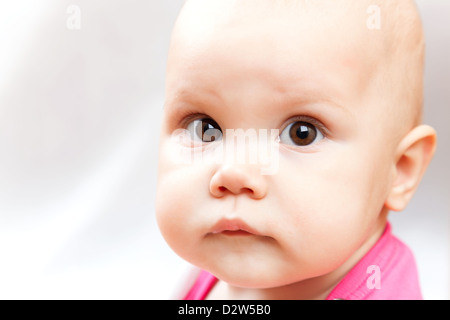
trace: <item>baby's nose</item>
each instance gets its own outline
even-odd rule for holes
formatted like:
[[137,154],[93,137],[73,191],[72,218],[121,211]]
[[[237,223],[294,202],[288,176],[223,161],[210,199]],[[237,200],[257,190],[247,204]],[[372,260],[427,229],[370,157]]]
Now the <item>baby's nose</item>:
[[221,167],[217,170],[211,179],[210,184],[210,193],[214,196],[219,198],[225,196],[228,192],[234,195],[243,194],[247,194],[254,199],[260,199],[264,198],[267,192],[267,184],[266,177],[260,174],[259,166],[229,164]]

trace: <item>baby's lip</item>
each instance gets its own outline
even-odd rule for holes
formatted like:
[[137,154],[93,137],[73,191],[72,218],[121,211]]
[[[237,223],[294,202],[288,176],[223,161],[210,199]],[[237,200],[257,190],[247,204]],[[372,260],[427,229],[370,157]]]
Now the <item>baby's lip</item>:
[[212,234],[221,234],[229,236],[242,236],[257,235],[261,235],[260,233],[251,227],[243,221],[239,219],[221,219],[214,225],[209,233]]

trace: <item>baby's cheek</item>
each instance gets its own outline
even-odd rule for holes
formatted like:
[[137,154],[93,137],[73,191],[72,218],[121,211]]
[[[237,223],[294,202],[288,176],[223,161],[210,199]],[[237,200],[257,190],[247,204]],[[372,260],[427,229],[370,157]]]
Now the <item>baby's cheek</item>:
[[330,271],[344,261],[355,249],[360,244],[368,224],[367,215],[368,200],[367,175],[361,175],[361,171],[355,168],[354,164],[348,168],[349,161],[341,163],[336,156],[333,161],[308,163],[308,170],[295,170],[296,176],[288,172],[280,177],[280,191],[283,185],[295,186],[292,196],[280,202],[282,220],[287,222],[284,227],[290,232],[281,233],[289,236],[289,250],[306,269],[319,273]]
[[190,239],[189,231],[194,229],[189,225],[192,218],[193,209],[198,201],[195,196],[195,193],[191,191],[193,187],[189,186],[189,182],[184,171],[180,170],[161,172],[159,178],[156,196],[156,216],[159,228],[166,241],[174,251],[179,252],[182,248],[184,243],[186,243],[186,239]]
[[306,232],[310,233],[307,239],[307,246],[311,252],[312,260],[315,260],[317,265],[326,266],[332,270],[348,259],[358,248],[366,238],[379,212],[379,208],[375,202],[372,195],[374,191],[369,187],[372,185],[369,180],[370,175],[356,170],[349,170],[346,174],[336,175],[325,183],[322,196],[315,196],[311,195],[310,199],[314,204],[314,216],[309,217]]

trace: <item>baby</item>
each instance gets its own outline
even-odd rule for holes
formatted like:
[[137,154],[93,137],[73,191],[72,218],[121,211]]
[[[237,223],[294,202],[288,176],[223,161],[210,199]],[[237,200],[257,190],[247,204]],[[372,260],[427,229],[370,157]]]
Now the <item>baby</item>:
[[[408,247],[392,234],[388,218],[389,211],[402,211],[413,195],[435,151],[437,134],[431,127],[422,124],[424,41],[421,23],[414,3],[408,0],[188,0],[185,5],[174,28],[168,60],[164,116],[160,142],[156,210],[158,225],[169,246],[181,257],[202,270],[184,297],[188,299],[422,299],[414,259]],[[279,135],[258,135],[275,153],[269,158],[274,169],[264,173],[262,161],[238,161],[230,156],[236,149],[225,148],[227,153],[214,153],[243,132],[250,138],[249,132],[273,132],[274,128]],[[240,142],[247,157],[255,152],[257,143],[245,139]]]

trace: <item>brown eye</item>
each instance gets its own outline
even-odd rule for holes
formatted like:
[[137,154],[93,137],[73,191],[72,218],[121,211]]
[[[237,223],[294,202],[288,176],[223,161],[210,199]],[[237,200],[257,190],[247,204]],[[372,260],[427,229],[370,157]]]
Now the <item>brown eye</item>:
[[324,139],[322,133],[313,125],[309,123],[301,121],[293,123],[286,128],[282,133],[279,140],[283,143],[289,144],[297,146],[307,146],[313,144],[319,140]]
[[212,119],[201,119],[199,120],[194,120],[188,125],[187,130],[191,132],[191,137],[192,135],[193,140],[199,140],[203,142],[213,142],[218,140],[222,138],[222,133],[220,128],[218,124]]

